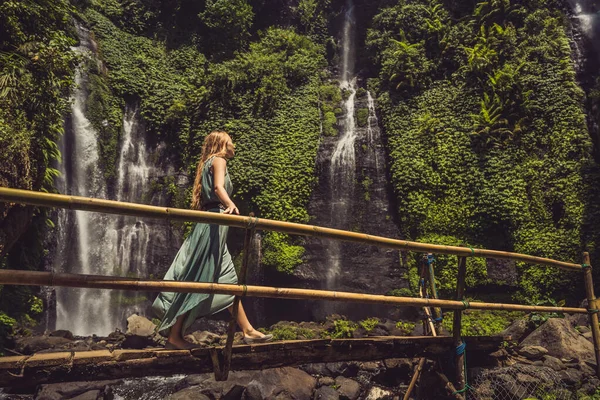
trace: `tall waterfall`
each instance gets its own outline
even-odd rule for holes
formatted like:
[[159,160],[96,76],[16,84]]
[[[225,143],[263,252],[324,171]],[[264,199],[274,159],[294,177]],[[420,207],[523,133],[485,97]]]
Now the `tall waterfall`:
[[[355,117],[356,77],[353,76],[355,59],[354,54],[354,27],[355,23],[354,6],[348,0],[344,21],[342,41],[342,63],[340,88],[347,93],[347,98],[344,102],[343,132],[332,154],[330,168],[330,221],[329,226],[334,228],[347,229],[349,220],[351,216],[351,199],[354,186],[356,164],[355,145],[357,133]],[[335,287],[341,266],[341,242],[333,241],[328,245],[327,260],[329,265],[326,273],[327,279],[327,288]]]
[[[66,132],[59,145],[63,155],[63,161],[60,166],[61,177],[57,183],[57,188],[63,193],[79,196],[107,198],[105,181],[100,170],[97,136],[89,120],[84,116],[85,102],[88,94],[85,88],[87,81],[87,74],[81,68],[76,75],[76,88],[73,98],[70,121],[65,128]],[[105,242],[106,236],[103,227],[107,226],[107,217],[100,214],[81,211],[72,211],[60,210],[57,225],[58,246],[53,267],[54,271],[60,271],[85,274],[102,273],[109,267],[106,262],[104,249],[97,245]],[[78,334],[105,333],[113,327],[110,304],[111,292],[104,290],[56,288],[57,310],[56,323],[57,327],[71,330]],[[76,50],[83,54],[87,53],[87,39]],[[80,28],[81,38],[87,38],[87,32]],[[95,266],[100,266],[104,271],[98,271]]]
[[[52,267],[56,271],[75,273],[142,277],[147,278],[152,274],[159,275],[167,268],[177,246],[168,221],[143,220],[136,217],[108,215],[79,211],[61,211],[58,216],[57,233],[58,246]],[[65,135],[59,144],[64,158],[60,167],[61,175],[55,184],[61,193],[100,198],[108,198],[106,182],[100,168],[97,135],[84,113],[86,108],[88,76],[81,68],[76,75],[77,88],[75,92],[71,115],[65,125]],[[123,329],[127,317],[134,312],[145,313],[155,294],[105,290],[57,288],[57,305],[56,328],[69,330],[79,335],[105,335],[117,328]],[[151,183],[159,180],[162,176],[173,176],[173,171],[161,171],[149,162],[150,157],[144,131],[136,107],[127,105],[124,112],[116,179],[113,199],[125,202],[163,204],[162,192],[154,193]],[[80,27],[81,46],[77,49],[85,53],[90,48],[87,32]]]
[[[308,208],[312,224],[391,237],[398,237],[399,233],[393,217],[387,173],[384,147],[376,113],[376,103],[372,94],[364,89],[364,82],[356,71],[356,18],[360,18],[351,0],[346,3],[340,34],[340,48],[339,85],[343,95],[342,114],[338,119],[338,136],[323,136],[317,158],[318,185],[313,191]],[[370,246],[308,236],[305,240],[305,262],[296,268],[293,278],[287,277],[270,283],[274,285],[290,285],[356,292],[383,294],[407,286],[399,261],[399,252]],[[275,319],[289,319],[292,314],[298,320],[315,319],[320,320],[330,314],[342,314],[354,319],[370,316],[398,316],[398,311],[357,304],[350,305],[330,302],[285,302],[271,303],[265,299],[266,313]]]

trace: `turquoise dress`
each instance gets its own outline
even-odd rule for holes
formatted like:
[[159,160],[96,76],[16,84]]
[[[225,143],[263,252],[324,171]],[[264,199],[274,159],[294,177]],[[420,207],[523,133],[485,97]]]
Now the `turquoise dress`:
[[[227,247],[226,242],[229,227],[224,225],[197,223],[192,232],[185,240],[178,252],[163,280],[169,280],[199,282],[215,282],[223,284],[237,284],[237,278],[232,259]],[[161,292],[154,302],[152,308],[154,312],[162,321],[158,329],[160,333],[167,335],[179,316],[189,311],[188,315],[183,324],[182,333],[199,317],[214,314],[225,309],[233,304],[234,296],[221,294],[187,293]],[[210,157],[205,163],[202,173],[202,206],[211,205],[206,211],[215,212],[224,212],[221,208],[216,205],[221,200],[215,195],[213,175],[210,171],[214,157]],[[225,178],[225,190],[231,197],[233,187],[229,175],[226,169]]]

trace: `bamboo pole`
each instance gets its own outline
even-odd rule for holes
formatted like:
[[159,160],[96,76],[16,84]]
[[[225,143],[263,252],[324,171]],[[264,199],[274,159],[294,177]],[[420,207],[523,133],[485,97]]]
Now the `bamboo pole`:
[[[464,299],[466,271],[466,257],[459,257],[458,260],[457,289],[457,294],[456,299],[460,301]],[[464,389],[466,381],[466,373],[464,361],[464,351],[460,354],[457,354],[455,362],[456,370],[456,386],[459,391]],[[463,343],[461,333],[462,310],[454,310],[453,327],[454,344],[455,348],[459,348]]]
[[[223,352],[223,366],[218,375],[215,371],[215,380],[220,381],[225,381],[228,379],[228,375],[230,371],[232,352],[232,348],[237,322],[239,307],[241,299],[240,296],[236,296],[234,300],[232,311],[232,316],[229,324],[227,340]],[[249,260],[250,246],[252,236],[255,230],[251,228],[245,230],[244,245],[244,251],[242,263],[238,281],[242,285],[246,284],[248,260]],[[254,217],[254,214],[250,212],[250,217]]]
[[499,259],[509,259],[534,264],[553,266],[568,270],[578,271],[582,269],[581,265],[528,255],[501,251],[438,245],[401,240],[317,226],[232,215],[154,206],[75,196],[71,196],[0,187],[0,201],[19,203],[48,207],[56,207],[79,210],[153,218],[220,224],[243,228],[254,224],[257,229],[276,231],[290,234],[320,237],[367,244],[396,249],[419,252],[428,252],[461,256],[468,256],[485,257]]
[[598,304],[595,296],[592,275],[592,269],[588,252],[583,252],[583,263],[586,267],[584,270],[584,279],[586,294],[588,302],[588,307],[590,326],[592,331],[594,346],[596,361],[596,374],[600,379],[600,330],[598,314]]
[[[431,294],[431,298],[438,299],[438,295],[435,282],[435,274],[433,265],[434,261],[433,256],[430,252],[429,254],[425,255],[423,261],[427,265],[426,272],[428,278]],[[433,320],[437,331],[441,331],[442,311],[439,307],[434,307],[432,311],[434,317]]]
[[422,357],[420,359],[414,372],[410,383],[404,396],[403,400],[409,400],[413,390],[420,375],[422,371],[426,361],[426,358]]
[[[137,278],[128,278],[109,276],[59,273],[16,270],[0,270],[0,284],[24,285],[29,286],[52,286],[127,290],[142,291],[195,293],[224,294],[243,296],[294,299],[310,299],[336,301],[343,301],[373,304],[385,304],[397,306],[430,307],[440,307],[452,309],[464,309],[464,303],[458,301],[414,298],[319,290],[308,289],[280,288],[261,286],[251,286],[198,282],[189,282],[158,280],[144,280]],[[583,308],[542,306],[496,303],[470,302],[469,308],[477,310],[504,310],[534,312],[551,312],[584,314],[588,311]]]

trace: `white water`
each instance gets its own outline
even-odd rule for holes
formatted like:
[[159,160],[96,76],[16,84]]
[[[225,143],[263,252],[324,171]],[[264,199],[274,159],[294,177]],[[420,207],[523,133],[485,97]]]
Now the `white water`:
[[379,123],[376,113],[375,102],[370,92],[367,92],[368,108],[367,135],[370,148],[372,148],[374,153],[375,165],[378,177],[386,172],[381,170],[381,165],[379,159],[379,152],[375,147],[380,140],[380,136]]
[[[58,216],[56,232],[58,245],[53,266],[54,271],[74,273],[125,276],[149,276],[147,263],[151,231],[146,223],[134,217],[116,216],[80,211],[61,211]],[[57,189],[62,193],[86,197],[107,198],[106,182],[99,166],[98,136],[84,113],[88,94],[85,89],[88,76],[80,70],[76,76],[77,87],[73,98],[70,123],[66,128],[69,133],[63,137],[59,145],[63,156],[63,161],[59,167],[61,175],[56,182]],[[139,304],[123,305],[126,297],[143,296],[139,294],[129,295],[121,291],[57,288],[57,329],[67,329],[78,335],[105,335],[117,328],[124,328],[125,320],[130,313],[143,311],[141,301],[133,301]],[[126,107],[124,115],[115,187],[115,200],[142,203],[149,190],[151,173],[155,170],[149,163],[143,131],[138,125],[137,109]],[[80,27],[79,32],[82,45],[76,50],[89,55],[90,43],[88,33]]]
[[[354,8],[349,0],[344,22],[342,42],[342,64],[340,88],[347,94],[347,98],[344,102],[344,113],[343,132],[337,143],[332,155],[330,169],[331,182],[330,187],[330,211],[331,219],[330,226],[338,228],[346,228],[345,223],[349,220],[351,209],[351,199],[354,186],[356,163],[354,147],[357,135],[356,124],[354,116],[356,91],[356,79],[353,75],[354,63]],[[341,269],[341,245],[339,241],[330,241],[326,249],[328,270],[326,275],[328,288],[334,288]]]
[[[64,155],[60,169],[62,177],[57,187],[65,193],[78,196],[106,198],[106,188],[103,177],[98,165],[99,159],[96,133],[83,112],[87,95],[84,89],[87,76],[78,70],[76,77],[77,88],[74,94],[71,117],[72,143],[68,143],[72,154],[66,154],[67,145],[64,136],[60,145]],[[106,240],[102,227],[106,225],[106,217],[100,214],[81,211],[68,212],[60,211],[57,228],[59,240],[54,269],[66,272],[87,274],[98,273],[96,265],[105,265],[102,249],[97,244]],[[85,335],[93,333],[101,334],[110,330],[111,313],[109,308],[111,292],[102,290],[57,288],[57,328],[68,329],[77,334]],[[67,156],[71,161],[72,168],[68,169],[66,165]],[[78,48],[80,52],[85,52],[85,48]]]

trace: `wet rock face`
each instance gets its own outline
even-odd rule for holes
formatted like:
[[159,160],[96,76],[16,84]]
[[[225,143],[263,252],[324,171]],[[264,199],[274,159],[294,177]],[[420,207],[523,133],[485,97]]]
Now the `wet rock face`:
[[[355,162],[353,187],[343,187],[346,197],[339,199],[336,190],[336,180],[339,176],[332,176],[331,166],[333,156],[339,137],[324,137],[318,153],[316,171],[318,183],[314,189],[308,206],[311,224],[399,239],[400,233],[393,218],[395,214],[390,187],[387,177],[386,157],[379,127],[377,123],[373,103],[366,125],[363,117],[363,127],[357,117],[356,140],[354,144]],[[272,274],[265,276],[268,285],[279,286],[288,285],[298,287],[376,294],[386,294],[392,290],[407,287],[408,283],[403,277],[406,272],[401,266],[399,251],[359,243],[339,242],[308,236],[304,241],[305,252],[304,263],[296,268],[293,276],[284,277]],[[275,320],[289,320],[293,317],[302,320],[323,320],[326,315],[335,313],[344,315],[351,319],[362,319],[372,316],[389,317],[396,320],[401,317],[403,311],[394,308],[360,304],[295,301],[268,301],[265,313],[273,315]],[[355,115],[369,111],[369,102],[366,92],[355,98]],[[330,275],[336,261],[339,265],[339,271],[332,279]],[[338,217],[346,209],[347,217]]]

